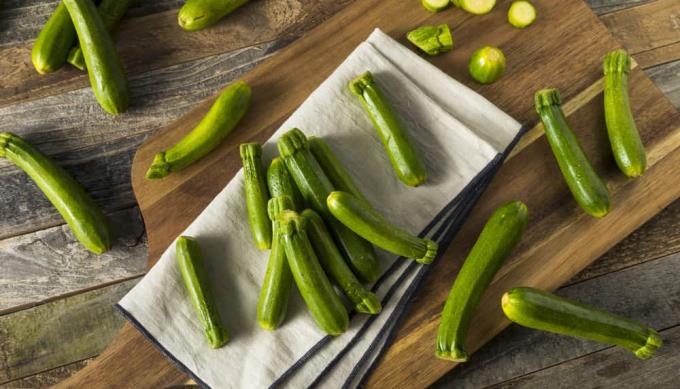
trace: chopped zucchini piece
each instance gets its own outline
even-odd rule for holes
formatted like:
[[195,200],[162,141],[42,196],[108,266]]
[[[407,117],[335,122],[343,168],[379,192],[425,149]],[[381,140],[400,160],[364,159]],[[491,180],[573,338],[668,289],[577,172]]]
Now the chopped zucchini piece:
[[513,2],[510,7],[507,15],[509,23],[515,27],[520,28],[524,28],[530,25],[535,21],[536,17],[536,10],[532,3],[528,1],[524,0],[519,0]]
[[448,24],[442,24],[435,26],[421,26],[412,31],[407,34],[407,39],[416,46],[429,55],[435,55],[450,51],[453,47],[453,40]]

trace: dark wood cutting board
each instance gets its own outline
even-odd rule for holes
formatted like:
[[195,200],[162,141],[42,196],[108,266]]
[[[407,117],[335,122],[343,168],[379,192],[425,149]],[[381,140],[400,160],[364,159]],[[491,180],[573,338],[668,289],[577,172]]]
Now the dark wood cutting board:
[[[441,309],[460,265],[491,210],[508,200],[521,199],[530,209],[530,224],[522,242],[485,295],[471,329],[469,350],[477,349],[507,326],[499,306],[499,296],[509,287],[522,285],[554,290],[674,200],[680,197],[680,114],[638,67],[631,72],[631,102],[649,157],[649,171],[638,180],[628,180],[616,169],[607,140],[602,109],[601,59],[605,53],[620,46],[582,0],[537,0],[539,20],[525,31],[512,28],[505,20],[509,1],[500,1],[492,13],[478,18],[456,9],[431,15],[414,1],[392,0],[362,0],[353,3],[245,76],[253,88],[253,107],[238,128],[216,151],[190,168],[160,181],[148,182],[143,176],[154,154],[178,140],[197,123],[212,103],[210,99],[147,141],[137,152],[132,169],[133,187],[146,223],[151,267],[166,247],[203,209],[240,168],[238,145],[245,141],[264,141],[376,26],[405,44],[404,33],[421,24],[449,23],[454,37],[454,51],[431,59],[432,64],[476,90],[523,123],[534,123],[533,92],[544,87],[559,87],[570,122],[594,165],[607,181],[613,197],[613,211],[601,221],[588,216],[577,207],[567,190],[539,125],[526,134],[509,160],[505,163],[457,237],[418,292],[396,338],[368,383],[370,387],[423,387],[429,385],[456,365],[434,358],[434,343]],[[156,387],[186,382],[186,378],[130,325],[126,325],[116,340],[99,358],[60,386],[64,387]],[[503,49],[508,59],[507,74],[498,82],[489,86],[476,85],[467,75],[467,59],[476,48],[490,44]]]

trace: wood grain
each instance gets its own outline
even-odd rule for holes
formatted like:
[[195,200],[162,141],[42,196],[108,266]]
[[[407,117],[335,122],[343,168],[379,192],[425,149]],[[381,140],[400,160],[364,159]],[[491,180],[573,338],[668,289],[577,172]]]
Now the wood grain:
[[94,359],[90,358],[85,360],[75,362],[26,377],[5,383],[0,385],[0,389],[27,389],[46,388],[56,384],[72,375],[81,369]]

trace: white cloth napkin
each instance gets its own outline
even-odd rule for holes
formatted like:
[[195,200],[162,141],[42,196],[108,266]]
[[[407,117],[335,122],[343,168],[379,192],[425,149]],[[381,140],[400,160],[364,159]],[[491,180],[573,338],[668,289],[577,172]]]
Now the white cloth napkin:
[[[409,231],[433,237],[444,247],[454,234],[469,209],[520,132],[520,124],[484,98],[448,76],[379,30],[375,30],[307,99],[264,145],[264,163],[276,155],[276,141],[282,133],[294,127],[325,139],[371,202],[386,218]],[[247,225],[242,175],[240,171],[182,234],[195,237],[201,245],[219,310],[231,339],[227,345],[216,350],[210,348],[185,291],[176,263],[174,243],[168,248],[154,267],[118,304],[118,308],[161,350],[199,383],[214,388],[306,387],[313,384],[331,387],[355,387],[379,357],[404,310],[405,304],[428,267],[378,250],[384,274],[373,288],[383,303],[383,311],[377,316],[353,314],[348,332],[336,337],[328,337],[318,329],[295,288],[292,293],[288,314],[282,327],[272,333],[261,329],[256,322],[256,307],[269,253],[256,250]],[[406,187],[397,178],[373,126],[357,100],[347,89],[348,81],[369,69],[408,129],[425,160],[430,178],[426,184],[417,188]]]

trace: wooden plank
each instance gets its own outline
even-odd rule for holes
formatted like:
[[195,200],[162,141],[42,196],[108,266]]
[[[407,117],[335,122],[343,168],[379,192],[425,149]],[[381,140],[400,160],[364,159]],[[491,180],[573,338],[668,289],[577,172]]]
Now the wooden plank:
[[90,358],[85,360],[75,362],[39,373],[23,378],[5,383],[6,384],[0,384],[0,389],[28,389],[45,388],[50,387],[69,377],[84,367],[94,359]]
[[[677,281],[680,277],[680,252],[669,256],[605,275],[560,289],[557,294],[593,305],[640,321],[657,329],[669,328],[680,324],[680,305],[676,302],[680,293],[680,285]],[[506,381],[595,352],[607,349],[608,345],[534,330],[511,324],[506,330],[476,353],[468,363],[462,364],[435,384],[434,388],[459,387],[484,387]],[[622,351],[620,355],[625,355],[630,367],[642,370],[646,363],[639,360],[628,351]],[[579,376],[569,377],[565,374],[562,382],[589,382],[590,387],[590,381],[575,381]],[[603,386],[615,387],[616,380],[609,382],[602,382]]]
[[10,314],[0,316],[0,383],[13,380],[99,354],[112,340],[125,320],[114,311],[113,305],[137,283],[137,278],[62,299]]
[[593,11],[598,15],[603,15],[612,12],[653,1],[655,0],[587,0],[587,2]]

